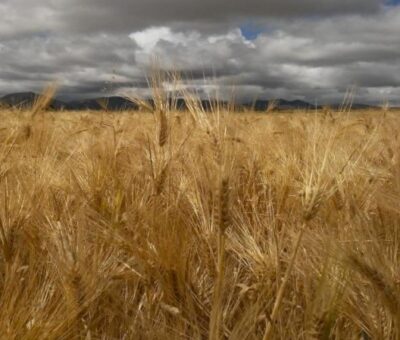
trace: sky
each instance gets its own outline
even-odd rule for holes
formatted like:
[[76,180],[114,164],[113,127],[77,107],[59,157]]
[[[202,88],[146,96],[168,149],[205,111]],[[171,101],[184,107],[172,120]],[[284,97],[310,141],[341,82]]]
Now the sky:
[[233,87],[237,100],[284,98],[289,100],[300,99],[316,104],[340,103],[351,88],[356,101],[377,104],[387,102],[400,105],[400,0],[159,0],[0,0],[0,95],[14,92],[39,91],[48,84],[56,81],[59,86],[59,97],[67,99],[131,93],[142,95],[148,94],[146,77],[156,57],[162,70],[176,70],[182,73],[188,85],[202,95],[212,94],[217,87],[220,98],[231,96]]

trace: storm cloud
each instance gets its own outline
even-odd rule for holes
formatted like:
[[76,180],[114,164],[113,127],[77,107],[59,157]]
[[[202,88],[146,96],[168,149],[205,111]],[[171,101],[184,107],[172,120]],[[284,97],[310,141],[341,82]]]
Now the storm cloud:
[[339,102],[350,85],[357,87],[358,101],[379,102],[386,100],[398,104],[400,91],[400,6],[380,0],[249,0],[245,1],[227,0],[213,1],[163,0],[118,0],[114,1],[96,0],[41,0],[33,2],[26,0],[3,0],[0,4],[0,14],[3,19],[0,23],[0,94],[18,91],[39,90],[49,82],[56,81],[60,84],[60,96],[68,97],[104,94],[118,94],[128,90],[141,92],[146,84],[146,71],[153,56],[158,56],[162,68],[182,71],[191,86],[205,92],[212,83],[228,94],[233,85],[239,99],[259,97],[270,98],[304,99],[314,102]]

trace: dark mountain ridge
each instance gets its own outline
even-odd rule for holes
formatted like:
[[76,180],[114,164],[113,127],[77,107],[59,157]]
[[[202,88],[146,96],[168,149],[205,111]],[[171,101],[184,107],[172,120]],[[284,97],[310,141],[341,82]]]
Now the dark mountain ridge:
[[[22,92],[18,93],[14,93],[3,96],[0,100],[0,105],[2,106],[19,108],[23,109],[32,107],[39,97],[39,95],[33,92]],[[63,109],[68,105],[56,99],[52,99],[49,105],[49,108],[55,110],[61,110]]]
[[116,96],[111,97],[103,97],[78,100],[67,102],[67,108],[70,110],[108,110],[112,111],[131,110],[138,110],[138,105],[129,100],[125,98]]
[[[58,111],[59,110],[77,111],[80,110],[108,110],[112,111],[135,110],[139,109],[138,105],[126,98],[117,96],[106,97],[90,98],[78,100],[65,101],[53,99],[49,105],[49,109]],[[246,102],[234,105],[236,110],[254,110],[260,112],[271,110],[293,110],[297,109],[306,110],[312,110],[322,107],[314,105],[302,100],[293,100],[278,99],[274,100],[257,100],[253,102]],[[0,98],[0,107],[12,107],[25,109],[33,106],[39,95],[33,92],[23,92],[19,93],[14,93],[6,95]],[[205,111],[209,111],[216,107],[229,107],[228,103],[223,101],[207,100],[202,100],[198,103]],[[179,98],[174,103],[170,100],[170,105],[174,106],[179,110],[183,110],[187,108],[186,100]],[[354,103],[352,106],[353,109],[367,109],[376,107],[366,104]],[[151,107],[155,107],[154,101],[150,98],[147,102]],[[329,105],[333,109],[339,109],[342,105]]]

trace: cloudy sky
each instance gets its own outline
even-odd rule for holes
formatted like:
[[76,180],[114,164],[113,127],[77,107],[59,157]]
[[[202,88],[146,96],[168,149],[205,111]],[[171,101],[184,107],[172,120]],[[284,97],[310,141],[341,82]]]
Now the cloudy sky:
[[380,103],[387,101],[400,105],[400,0],[174,0],[0,0],[0,95],[12,92],[38,91],[50,82],[57,81],[60,86],[59,96],[66,99],[75,97],[120,94],[128,92],[146,93],[146,73],[154,56],[158,57],[163,68],[181,70],[198,93],[213,91],[217,86],[222,96],[234,87],[237,98],[272,98],[303,99],[317,104],[340,102],[349,88],[353,87],[357,101]]

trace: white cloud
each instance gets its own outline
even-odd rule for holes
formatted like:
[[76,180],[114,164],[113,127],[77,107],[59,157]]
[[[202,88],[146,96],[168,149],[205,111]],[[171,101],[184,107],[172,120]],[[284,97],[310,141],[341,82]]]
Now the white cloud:
[[186,40],[184,34],[174,34],[169,27],[152,27],[141,31],[135,32],[130,34],[130,38],[134,40],[143,51],[147,52],[151,52],[158,43],[163,40],[173,44],[182,43]]

